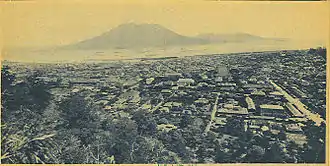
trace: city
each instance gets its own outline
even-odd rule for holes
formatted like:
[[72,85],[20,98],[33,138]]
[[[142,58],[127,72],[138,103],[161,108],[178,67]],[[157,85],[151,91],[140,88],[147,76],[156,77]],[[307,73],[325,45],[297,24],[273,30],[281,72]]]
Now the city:
[[[48,88],[52,98],[50,103],[54,109],[52,116],[56,110],[57,106],[73,96],[80,96],[94,107],[100,109],[94,113],[106,124],[108,118],[113,122],[122,119],[128,119],[136,124],[138,135],[144,138],[154,139],[170,152],[164,155],[175,156],[173,160],[164,160],[147,158],[139,160],[133,149],[135,145],[139,147],[138,141],[127,140],[130,148],[121,153],[114,149],[107,151],[107,156],[113,156],[117,163],[172,163],[216,163],[247,162],[257,163],[264,162],[296,163],[325,162],[326,81],[326,51],[324,47],[316,49],[235,53],[223,54],[160,58],[145,58],[130,60],[92,62],[80,63],[16,63],[4,61],[2,65],[15,74],[15,81],[11,84],[16,85],[24,84],[28,75],[35,75],[34,79],[44,84]],[[316,139],[317,145],[324,149],[315,153],[311,144],[312,129],[322,136]],[[98,161],[83,161],[89,163],[108,163],[98,157]],[[56,118],[51,118],[49,122],[59,127]],[[312,153],[320,158],[310,156],[311,160],[306,157]],[[125,158],[124,152],[129,152],[130,156]],[[154,151],[146,152],[145,156]]]

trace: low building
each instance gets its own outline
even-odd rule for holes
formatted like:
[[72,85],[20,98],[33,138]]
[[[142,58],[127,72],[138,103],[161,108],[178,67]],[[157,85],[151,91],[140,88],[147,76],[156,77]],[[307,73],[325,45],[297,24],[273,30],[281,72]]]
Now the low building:
[[274,105],[264,104],[262,105],[260,105],[260,111],[262,116],[268,116],[272,117],[281,118],[287,117],[286,111],[285,110],[282,106],[278,105]]
[[251,91],[251,95],[258,96],[265,96],[266,95],[265,92],[264,92],[261,90],[256,90],[252,92]]
[[245,108],[239,106],[235,106],[231,104],[226,104],[223,108],[219,108],[217,112],[217,117],[224,115],[232,115],[243,116],[247,116],[248,114],[248,110]]
[[192,79],[180,79],[177,81],[177,85],[181,87],[188,86],[189,86],[195,83],[196,82]]
[[215,82],[222,82],[223,80],[223,78],[221,77],[216,77],[215,80]]
[[171,110],[167,107],[163,107],[159,109],[159,112],[165,113],[169,113],[170,111]]
[[296,117],[299,118],[304,117],[304,115],[290,103],[286,103],[285,105],[291,113],[292,117]]
[[209,103],[209,100],[205,98],[199,98],[199,99],[194,101],[196,105],[200,106],[205,105]]
[[172,94],[172,91],[168,89],[164,89],[160,91],[162,92],[160,93],[168,95]]
[[214,120],[214,122],[211,127],[211,130],[216,132],[220,130],[222,130],[220,129],[225,127],[223,126],[225,126],[227,122],[226,117],[215,117]]
[[70,86],[80,85],[91,86],[95,86],[98,82],[94,80],[70,80],[69,83]]
[[165,73],[165,77],[166,77],[170,80],[176,81],[177,80],[181,77],[182,77],[182,74],[180,73]]
[[272,91],[274,92],[270,92],[269,95],[277,96],[282,97],[284,96],[281,92],[277,91]]
[[296,87],[292,87],[292,93],[299,98],[307,98],[307,95]]
[[146,84],[150,84],[156,79],[152,78],[147,78],[146,80]]
[[248,110],[251,111],[255,111],[256,109],[255,105],[252,99],[248,96],[248,97],[245,98],[245,100],[248,106]]
[[177,127],[175,125],[171,124],[159,124],[161,125],[157,125],[157,129],[159,130],[168,132],[168,131],[177,129]]
[[249,116],[248,119],[254,119],[263,120],[270,121],[275,120],[275,117],[263,116]]
[[296,124],[289,124],[285,125],[285,128],[287,132],[298,133],[302,133],[303,131],[300,126],[299,126]]

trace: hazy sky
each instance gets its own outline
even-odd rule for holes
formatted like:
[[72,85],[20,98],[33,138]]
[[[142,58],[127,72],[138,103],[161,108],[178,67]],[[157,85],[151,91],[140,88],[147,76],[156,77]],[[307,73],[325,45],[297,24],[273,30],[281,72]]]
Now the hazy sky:
[[200,33],[227,33],[244,32],[267,37],[280,37],[304,40],[324,40],[328,38],[329,23],[328,2],[225,2],[207,1],[201,2],[191,1],[188,3],[184,2],[164,1],[150,2],[145,0],[124,2],[122,1],[83,1],[74,0],[69,3],[62,0],[51,3],[44,0],[43,2],[32,1],[26,2],[19,2],[2,4],[2,19],[4,43],[5,46],[54,46],[72,43],[98,35],[113,28],[119,24],[131,22],[142,23],[154,23],[159,24],[183,35],[196,35]]

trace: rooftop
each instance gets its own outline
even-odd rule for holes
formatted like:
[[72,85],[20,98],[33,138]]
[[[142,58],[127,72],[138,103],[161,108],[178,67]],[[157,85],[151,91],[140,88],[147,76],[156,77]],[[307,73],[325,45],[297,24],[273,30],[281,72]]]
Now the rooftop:
[[260,108],[263,109],[272,109],[283,110],[284,108],[282,106],[278,105],[262,104],[264,105],[260,105]]
[[245,108],[243,108],[239,106],[234,106],[233,109],[223,108],[219,109],[218,112],[221,113],[233,114],[246,115],[248,114],[248,110]]
[[287,131],[298,132],[302,132],[302,131],[301,127],[296,124],[287,124],[285,127]]
[[270,95],[280,96],[284,96],[283,95],[282,93],[278,91],[273,91],[275,92],[270,92]]
[[297,117],[301,117],[304,115],[290,103],[286,103],[286,106],[293,115]]
[[181,79],[181,78],[177,81],[180,83],[193,83],[196,82],[192,79]]
[[246,98],[246,102],[248,105],[248,109],[255,109],[255,105],[253,101],[250,97],[246,97],[245,100]]
[[171,124],[159,124],[161,125],[157,125],[157,129],[160,130],[164,131],[164,130],[168,132],[169,131],[174,129],[178,129],[177,128],[175,125]]
[[250,119],[261,119],[270,120],[274,120],[275,118],[276,117],[262,116],[249,116]]

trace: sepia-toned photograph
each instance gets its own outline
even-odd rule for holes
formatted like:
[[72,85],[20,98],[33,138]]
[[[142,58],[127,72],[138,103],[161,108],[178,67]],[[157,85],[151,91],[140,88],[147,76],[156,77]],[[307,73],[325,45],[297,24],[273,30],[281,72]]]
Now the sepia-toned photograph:
[[1,56],[1,164],[134,164],[173,165],[186,164],[273,163],[326,164],[327,142],[326,138],[327,98],[327,47],[329,43],[329,2],[230,2],[208,1],[121,1],[117,0],[75,1],[47,1],[11,1],[1,2],[0,50]]

